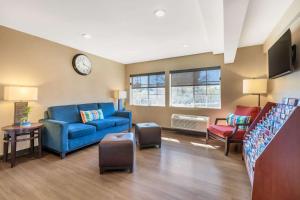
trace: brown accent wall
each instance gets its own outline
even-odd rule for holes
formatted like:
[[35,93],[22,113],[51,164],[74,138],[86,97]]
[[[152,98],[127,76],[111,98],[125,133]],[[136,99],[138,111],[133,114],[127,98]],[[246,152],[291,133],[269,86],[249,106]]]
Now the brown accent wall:
[[[153,121],[158,123],[164,127],[170,127],[170,121],[172,113],[179,114],[187,114],[202,115],[211,117],[211,121],[214,121],[215,117],[223,117],[228,113],[234,111],[236,105],[242,105],[257,106],[257,96],[248,95],[248,96],[243,95],[242,90],[242,80],[245,78],[266,77],[266,56],[263,52],[263,45],[255,46],[238,49],[236,59],[234,64],[224,64],[223,54],[214,55],[209,53],[180,57],[140,63],[126,65],[126,88],[129,92],[129,78],[130,74],[136,74],[143,73],[165,71],[167,74],[166,85],[166,107],[156,107],[134,106],[130,106],[127,100],[127,108],[133,111],[133,122],[140,122]],[[169,107],[169,100],[168,96],[169,92],[169,71],[171,70],[186,69],[204,67],[209,67],[212,66],[221,66],[221,97],[222,109],[203,109],[199,108],[195,109],[187,108],[179,108]],[[266,97],[262,97],[262,104],[266,103]]]
[[[70,104],[94,102],[107,101],[112,101],[112,91],[116,89],[124,89],[125,79],[124,80],[125,69],[124,65],[119,63],[86,53],[92,61],[93,66],[92,73],[87,76],[78,75],[72,68],[71,62],[74,55],[81,52],[77,50],[52,42],[4,27],[0,25],[0,127],[13,123],[13,112],[14,106],[13,102],[9,102],[3,101],[3,85],[14,85],[37,86],[39,90],[38,101],[29,103],[33,110],[30,116],[30,120],[34,122],[43,117],[43,112],[48,106]],[[0,134],[0,154],[2,154],[2,137]],[[20,148],[24,147],[27,144],[22,144]]]

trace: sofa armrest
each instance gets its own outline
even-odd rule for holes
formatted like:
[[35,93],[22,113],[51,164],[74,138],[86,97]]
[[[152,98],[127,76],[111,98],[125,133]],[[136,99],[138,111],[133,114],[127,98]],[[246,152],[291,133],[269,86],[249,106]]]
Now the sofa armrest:
[[127,118],[129,119],[129,128],[132,128],[132,112],[130,111],[116,111],[114,115],[117,116]]
[[47,119],[41,121],[44,125],[43,144],[43,146],[54,150],[60,153],[66,153],[68,150],[68,124],[67,122],[54,120]]

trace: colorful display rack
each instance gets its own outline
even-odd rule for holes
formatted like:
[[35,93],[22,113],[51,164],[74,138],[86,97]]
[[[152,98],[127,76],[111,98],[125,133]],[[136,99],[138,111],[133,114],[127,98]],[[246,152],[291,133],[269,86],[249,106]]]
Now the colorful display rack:
[[[297,104],[299,100],[295,99],[286,99],[281,103],[275,104],[277,103],[268,102],[249,128],[245,136],[243,148],[243,154],[253,191],[252,195],[252,199],[259,200],[278,199],[300,199],[300,108]],[[288,188],[284,181],[287,181],[299,184],[296,186],[291,186],[288,182]],[[288,198],[282,195],[291,195],[292,198]],[[284,187],[289,193],[284,192],[283,194]],[[298,165],[296,170],[295,166],[297,163]]]

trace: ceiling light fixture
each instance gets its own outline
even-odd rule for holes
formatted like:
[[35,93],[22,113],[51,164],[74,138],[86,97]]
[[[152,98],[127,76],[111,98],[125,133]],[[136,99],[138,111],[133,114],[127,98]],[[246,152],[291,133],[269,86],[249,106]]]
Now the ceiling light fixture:
[[86,33],[82,33],[81,36],[86,39],[90,39],[91,37],[92,36]]
[[160,18],[165,16],[166,12],[165,10],[159,9],[157,10],[155,10],[154,13],[156,17]]
[[189,47],[189,45],[185,44],[182,46],[185,48]]

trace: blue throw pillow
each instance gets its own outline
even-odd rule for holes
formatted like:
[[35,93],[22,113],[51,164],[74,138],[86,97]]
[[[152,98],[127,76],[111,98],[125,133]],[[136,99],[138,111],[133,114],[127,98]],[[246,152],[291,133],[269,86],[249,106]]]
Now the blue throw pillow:
[[[226,118],[227,125],[234,127],[237,124],[249,124],[250,122],[251,116],[244,116],[236,115],[232,113],[229,113]],[[247,127],[249,126],[239,126],[239,129],[242,130],[247,130]]]
[[227,125],[232,126],[236,125],[235,124],[235,115],[233,113],[229,113],[226,117],[226,119]]

